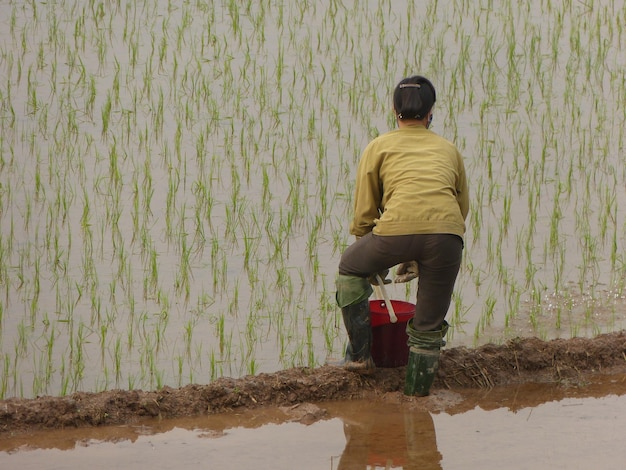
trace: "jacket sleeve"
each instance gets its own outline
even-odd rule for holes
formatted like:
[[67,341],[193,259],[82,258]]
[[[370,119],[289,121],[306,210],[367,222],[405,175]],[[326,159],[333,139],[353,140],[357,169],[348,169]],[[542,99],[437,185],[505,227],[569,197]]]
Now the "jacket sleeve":
[[469,212],[469,192],[468,185],[464,163],[461,154],[457,152],[458,163],[459,167],[458,174],[458,179],[456,191],[457,191],[457,200],[464,220],[466,220],[467,216]]
[[350,233],[358,237],[365,235],[372,231],[380,214],[380,208],[382,197],[382,186],[379,175],[380,167],[379,163],[372,145],[367,146],[362,155],[358,166],[355,186],[354,201],[354,212],[353,219],[350,226]]

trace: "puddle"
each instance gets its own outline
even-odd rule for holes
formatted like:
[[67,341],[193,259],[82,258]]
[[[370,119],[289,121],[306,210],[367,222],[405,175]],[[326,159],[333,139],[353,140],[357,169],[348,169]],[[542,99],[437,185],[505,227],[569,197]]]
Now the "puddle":
[[69,468],[148,468],[152,469],[189,468],[286,469],[418,469],[496,468],[500,469],[579,468],[621,469],[626,459],[626,448],[623,444],[626,433],[626,375],[600,377],[582,388],[529,384],[488,390],[438,391],[429,398],[405,401],[397,395],[376,401],[340,401],[301,406],[311,408],[300,415],[295,414],[299,407],[262,409],[185,419],[150,421],[124,426],[39,432],[0,439],[0,468],[40,469]]

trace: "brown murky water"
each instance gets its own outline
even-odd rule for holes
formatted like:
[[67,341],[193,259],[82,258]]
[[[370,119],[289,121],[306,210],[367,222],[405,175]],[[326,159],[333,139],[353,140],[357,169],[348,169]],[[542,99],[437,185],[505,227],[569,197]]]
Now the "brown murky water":
[[308,413],[297,416],[293,409],[274,408],[175,420],[150,421],[124,426],[42,432],[0,440],[0,468],[38,469],[43,468],[143,468],[332,469],[457,469],[461,468],[556,469],[621,469],[626,461],[626,420],[626,375],[598,377],[582,388],[532,384],[488,390],[438,391],[430,397],[402,404],[390,397],[376,401],[339,401],[309,405]]

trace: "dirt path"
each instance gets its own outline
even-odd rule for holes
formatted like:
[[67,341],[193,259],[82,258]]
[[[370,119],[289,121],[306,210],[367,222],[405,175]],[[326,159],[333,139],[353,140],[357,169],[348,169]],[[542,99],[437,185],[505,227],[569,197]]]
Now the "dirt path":
[[[401,390],[404,382],[404,368],[390,369],[378,369],[372,376],[363,376],[337,368],[325,366],[316,369],[298,368],[236,379],[222,378],[206,385],[190,385],[176,389],[166,387],[155,392],[114,390],[97,393],[77,393],[64,397],[41,397],[34,399],[9,399],[0,401],[0,435],[36,429],[50,429],[64,427],[84,427],[130,423],[142,417],[175,418],[266,406],[281,406],[340,399],[361,398],[373,395],[380,396]],[[626,373],[626,332],[618,332],[589,339],[579,338],[564,340],[541,341],[533,338],[513,340],[503,345],[486,345],[475,349],[453,348],[443,351],[438,376],[432,389],[489,388],[499,385],[529,382],[557,382],[566,385],[582,385],[589,376],[598,373]]]

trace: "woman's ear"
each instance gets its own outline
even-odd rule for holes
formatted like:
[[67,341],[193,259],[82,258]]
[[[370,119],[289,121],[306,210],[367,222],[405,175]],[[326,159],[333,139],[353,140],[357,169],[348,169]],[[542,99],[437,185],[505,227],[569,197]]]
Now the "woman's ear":
[[400,117],[395,108],[395,106],[394,105],[393,111],[396,122],[396,125],[399,125],[400,119]]

